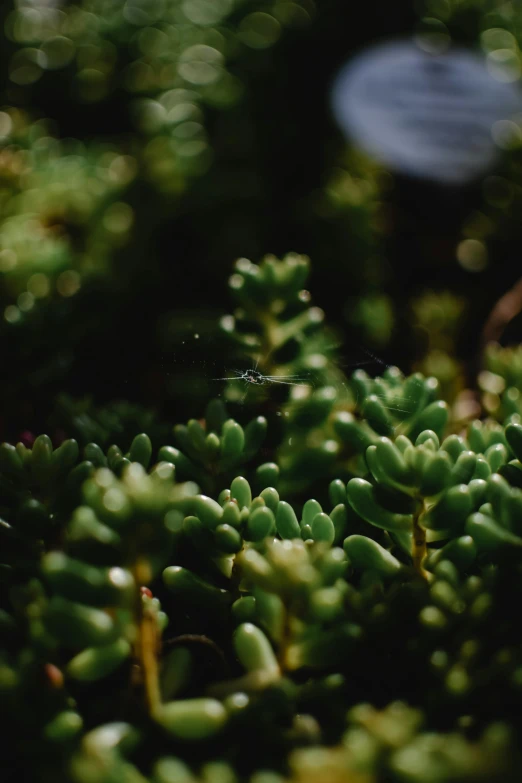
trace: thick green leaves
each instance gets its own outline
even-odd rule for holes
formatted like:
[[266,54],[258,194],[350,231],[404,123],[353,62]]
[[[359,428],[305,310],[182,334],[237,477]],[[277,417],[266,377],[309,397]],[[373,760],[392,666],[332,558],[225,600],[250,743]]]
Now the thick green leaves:
[[429,498],[435,496],[447,487],[451,480],[451,461],[443,451],[432,453],[423,450],[419,448],[416,453],[422,454],[423,462],[419,484],[419,489],[421,496]]
[[441,447],[444,451],[450,455],[454,463],[456,463],[461,453],[466,451],[466,445],[464,440],[459,436],[454,434],[450,435],[442,442]]
[[426,407],[414,420],[408,429],[407,435],[414,440],[423,430],[433,430],[441,440],[447,425],[449,413],[447,404],[443,401],[435,401]]
[[396,576],[401,570],[401,563],[388,551],[376,542],[364,536],[358,535],[352,535],[345,539],[343,546],[351,564],[356,568],[364,570],[371,570],[376,571],[384,577],[389,578]]
[[234,635],[234,647],[237,655],[240,661],[246,670],[250,672],[262,672],[275,679],[280,673],[278,664],[272,648],[265,634],[256,626],[251,623],[244,623],[238,627]]
[[368,482],[363,479],[355,478],[348,483],[347,490],[348,500],[353,509],[366,521],[375,526],[386,530],[395,531],[410,531],[412,524],[412,516],[388,511],[381,506],[376,496],[374,487]]
[[457,484],[466,484],[472,480],[476,469],[477,457],[473,452],[466,450],[460,452],[455,461],[455,463],[451,470],[451,482]]
[[245,532],[246,538],[252,541],[261,541],[272,533],[275,533],[276,525],[274,514],[267,506],[260,506],[250,513],[247,523]]
[[484,455],[490,466],[492,473],[496,473],[500,468],[503,465],[507,463],[509,457],[507,448],[501,443],[495,443],[486,450]]
[[205,429],[199,421],[195,419],[190,419],[187,424],[187,429],[188,435],[195,448],[200,452],[204,452],[206,447],[206,437],[207,437]]
[[280,469],[276,463],[265,463],[256,468],[256,479],[259,486],[264,487],[272,486],[273,487],[277,487],[280,474]]
[[516,423],[510,423],[506,426],[505,435],[508,443],[513,452],[518,459],[518,460],[522,461],[522,424]]
[[50,438],[46,435],[40,435],[35,440],[32,447],[31,470],[33,479],[37,485],[44,488],[51,478],[52,462],[52,456],[53,450]]
[[234,618],[237,623],[242,623],[253,622],[256,618],[256,598],[252,595],[246,595],[248,596],[241,597],[234,602],[231,608],[232,613]]
[[364,399],[362,407],[363,416],[375,432],[384,436],[392,436],[394,432],[394,424],[388,408],[384,405],[382,400],[376,395],[370,395]]
[[510,550],[522,552],[522,537],[517,536],[501,527],[495,520],[481,513],[475,513],[467,520],[465,529],[467,534],[472,538],[480,553],[484,553],[488,555],[493,555],[498,552],[506,552]]
[[449,561],[455,565],[461,572],[466,572],[475,561],[477,553],[477,548],[471,536],[465,535],[454,539],[441,548],[430,553],[425,562],[425,567],[432,571],[440,562]]
[[119,634],[114,621],[108,613],[100,609],[93,608],[67,599],[60,596],[54,596],[49,603],[45,618],[45,623],[48,631],[65,646],[71,648],[78,648],[103,645],[114,642]]
[[169,566],[163,572],[163,579],[165,584],[170,591],[192,604],[209,607],[222,606],[230,602],[232,598],[231,594],[225,589],[215,587],[194,574],[189,570],[180,566]]
[[[348,523],[348,511],[345,502],[342,502],[335,506],[332,510],[329,515],[334,527],[334,543],[337,544],[341,542],[346,534]],[[345,491],[345,499],[346,497],[346,489]]]
[[[79,447],[75,439],[66,440],[52,453],[51,462],[51,473],[54,481],[66,475],[77,462],[79,455]],[[33,460],[35,458],[33,445]]]
[[220,432],[227,418],[227,414],[226,407],[222,400],[214,398],[209,401],[206,410],[205,417],[207,425],[207,431]]
[[232,420],[228,420],[223,427],[221,445],[223,459],[232,461],[237,459],[242,453],[245,442],[245,434],[243,428],[236,422]]
[[236,500],[240,508],[246,507],[249,508],[252,501],[252,494],[250,486],[247,480],[242,477],[236,477],[232,482],[230,487],[231,497]]
[[107,457],[105,455],[103,451],[98,444],[94,443],[90,443],[85,446],[83,451],[83,455],[84,459],[90,461],[97,468],[108,467]]
[[325,623],[331,623],[341,618],[343,613],[343,592],[336,586],[318,588],[314,591],[311,597],[310,608],[311,617],[315,620]]
[[344,482],[339,479],[335,479],[330,483],[329,488],[329,496],[331,504],[334,506],[345,503],[346,497],[346,486]]
[[232,554],[236,553],[241,550],[243,544],[241,536],[236,528],[228,524],[220,524],[215,531],[215,541],[217,548],[221,551]]
[[94,542],[103,546],[107,546],[118,547],[121,543],[121,536],[110,527],[99,521],[93,509],[86,506],[78,506],[71,521],[68,526],[66,533],[68,542],[75,543],[82,542],[87,545],[91,545]]
[[223,512],[221,520],[221,525],[229,525],[237,529],[241,526],[242,518],[240,509],[237,502],[233,501],[227,501],[223,507]]
[[105,677],[111,673],[123,663],[123,661],[129,657],[131,650],[130,644],[125,639],[119,639],[112,644],[96,647],[87,648],[70,660],[66,668],[67,675],[73,679],[85,682],[89,682],[96,681]]
[[364,453],[370,445],[375,445],[378,440],[378,437],[374,430],[365,422],[358,421],[352,414],[346,411],[341,411],[333,416],[332,422],[335,431],[342,442],[347,444],[359,452]]
[[320,541],[332,544],[335,538],[335,528],[333,522],[327,514],[323,513],[318,513],[313,519],[311,525],[311,535],[314,541]]
[[244,450],[246,455],[251,456],[257,453],[265,438],[268,424],[266,418],[262,416],[258,416],[247,424],[244,433],[245,438],[244,443]]
[[44,574],[55,592],[77,601],[98,606],[115,605],[124,605],[131,602],[135,586],[133,577],[129,571],[118,567],[102,568],[91,566],[69,557],[62,552],[55,551],[48,554],[43,558],[42,569]]
[[73,710],[63,710],[44,726],[43,733],[44,737],[52,743],[63,743],[68,742],[76,738],[83,728],[83,720],[80,714]]
[[453,535],[458,535],[461,531],[467,517],[471,512],[473,504],[471,494],[468,487],[463,484],[452,487],[445,492],[442,497],[422,518],[422,525],[427,528],[433,530],[450,530]]
[[152,445],[150,439],[147,434],[141,433],[133,439],[127,458],[131,461],[140,463],[144,468],[148,468],[152,455]]
[[190,741],[202,740],[214,735],[222,729],[227,719],[227,713],[223,705],[218,700],[207,698],[174,701],[161,705],[154,716],[157,722],[170,734],[179,740]]
[[298,520],[292,507],[286,501],[280,501],[278,507],[276,515],[276,526],[279,536],[284,539],[292,539],[301,537],[301,531]]
[[306,525],[310,525],[316,516],[322,512],[322,508],[318,501],[314,499],[310,499],[305,502],[303,507],[302,516],[302,524]]
[[170,446],[163,446],[159,451],[158,456],[158,460],[168,462],[174,465],[176,469],[176,475],[179,474],[180,478],[200,480],[201,470],[179,450]]
[[412,485],[414,481],[414,475],[407,463],[401,452],[390,439],[384,437],[379,439],[375,445],[375,455],[377,462],[382,472],[391,484],[398,487],[408,487]]
[[0,468],[5,475],[17,482],[21,482],[25,480],[25,476],[24,463],[17,450],[13,445],[6,443],[0,443]]
[[198,517],[204,525],[210,529],[214,529],[221,523],[223,515],[223,509],[216,501],[209,497],[204,495],[195,495],[195,496],[183,498],[174,502],[173,506],[188,515],[193,515]]
[[268,508],[276,515],[279,503],[279,494],[275,488],[271,487],[267,487],[261,491],[260,496],[263,500]]

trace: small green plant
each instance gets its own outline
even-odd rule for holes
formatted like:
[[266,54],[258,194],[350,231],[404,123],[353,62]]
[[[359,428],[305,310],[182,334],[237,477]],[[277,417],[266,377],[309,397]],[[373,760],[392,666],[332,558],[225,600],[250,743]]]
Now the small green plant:
[[[119,448],[109,437],[126,437],[143,414],[123,405],[103,414],[62,399],[59,422],[77,436],[54,446],[48,435],[39,435],[32,444],[0,445],[2,582],[0,690],[9,715],[7,769],[30,780],[111,781],[346,781],[505,780],[522,769],[514,737],[522,696],[522,632],[512,621],[512,608],[522,596],[522,426],[519,414],[474,420],[460,432],[435,379],[388,367],[376,378],[359,369],[347,378],[336,364],[336,345],[303,287],[309,266],[306,258],[290,254],[281,261],[269,256],[257,265],[242,259],[230,281],[240,309],[221,321],[236,351],[252,369],[225,381],[233,418],[220,398],[209,401],[203,417],[174,425],[171,439],[150,420],[159,448],[144,431]],[[520,378],[497,355],[491,375],[518,391]],[[94,431],[101,443],[87,440]]]

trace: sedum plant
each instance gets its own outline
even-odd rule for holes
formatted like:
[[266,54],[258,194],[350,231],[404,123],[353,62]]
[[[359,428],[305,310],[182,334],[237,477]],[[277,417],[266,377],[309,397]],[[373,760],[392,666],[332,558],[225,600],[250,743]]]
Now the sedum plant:
[[[210,400],[201,418],[175,424],[170,431],[153,426],[155,443],[144,431],[119,446],[109,438],[125,437],[145,417],[138,409],[114,406],[105,415],[63,399],[59,423],[77,436],[56,444],[45,434],[31,442],[0,445],[1,630],[0,692],[9,714],[7,772],[31,780],[223,783],[227,781],[445,781],[518,780],[522,766],[515,738],[522,695],[522,637],[511,613],[522,595],[522,425],[516,412],[501,421],[486,417],[459,429],[435,379],[389,367],[375,377],[359,369],[346,378],[336,361],[336,346],[304,289],[309,260],[291,254],[280,261],[268,256],[260,265],[239,261],[230,285],[240,307],[221,322],[235,350],[251,368],[224,380],[231,414],[221,399]],[[505,380],[517,389],[517,375]]]

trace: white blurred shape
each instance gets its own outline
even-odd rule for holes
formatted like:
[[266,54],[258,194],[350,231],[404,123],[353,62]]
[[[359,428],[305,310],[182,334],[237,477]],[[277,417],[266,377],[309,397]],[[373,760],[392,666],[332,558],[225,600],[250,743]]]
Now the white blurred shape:
[[463,185],[485,172],[495,163],[499,151],[491,132],[494,125],[522,111],[522,92],[518,84],[496,78],[483,57],[463,48],[453,48],[441,54],[427,53],[409,41],[395,41],[368,49],[343,66],[335,78],[331,92],[331,104],[334,116],[344,133],[369,154],[392,169],[412,176],[452,185]]

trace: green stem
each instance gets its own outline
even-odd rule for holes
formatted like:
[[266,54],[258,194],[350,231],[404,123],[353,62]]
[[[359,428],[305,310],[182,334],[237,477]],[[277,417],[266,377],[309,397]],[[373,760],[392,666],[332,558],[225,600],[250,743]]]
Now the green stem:
[[262,327],[261,343],[259,352],[260,358],[264,366],[264,375],[268,374],[272,364],[270,358],[273,351],[278,347],[276,338],[277,330],[279,326],[277,319],[272,316],[269,312],[261,310],[256,313],[259,322]]
[[148,564],[143,561],[138,561],[135,566],[134,573],[138,589],[137,604],[137,623],[136,656],[139,665],[145,704],[148,713],[152,715],[156,712],[161,703],[158,659],[160,639],[156,619],[153,613],[144,607],[140,587],[150,581]]
[[291,616],[285,603],[284,610],[283,625],[277,658],[280,669],[282,673],[287,669],[286,662],[288,648],[291,638],[290,617]]
[[425,510],[424,503],[422,500],[418,505],[413,517],[412,544],[412,555],[413,565],[417,573],[425,579],[427,578],[427,573],[422,565],[427,553],[426,542],[426,531],[420,524],[420,519]]

